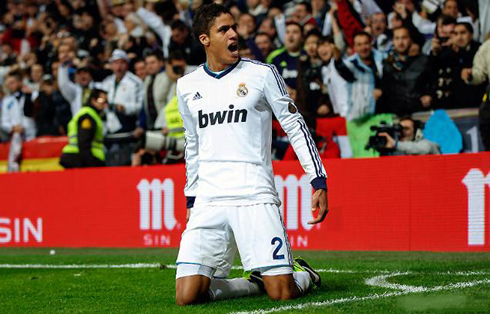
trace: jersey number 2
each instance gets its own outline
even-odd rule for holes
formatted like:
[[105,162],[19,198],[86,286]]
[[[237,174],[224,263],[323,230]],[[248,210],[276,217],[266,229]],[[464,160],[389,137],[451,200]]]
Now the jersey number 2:
[[271,241],[271,245],[275,245],[277,241],[278,243],[278,244],[273,253],[273,259],[281,260],[285,258],[283,254],[278,255],[277,253],[278,253],[281,248],[283,244],[283,243],[282,239],[278,237],[274,237]]

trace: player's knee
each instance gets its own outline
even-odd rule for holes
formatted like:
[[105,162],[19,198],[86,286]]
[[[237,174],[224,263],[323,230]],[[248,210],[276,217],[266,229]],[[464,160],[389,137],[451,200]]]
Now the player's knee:
[[176,303],[180,306],[194,304],[202,302],[207,301],[208,295],[209,285],[210,279],[202,276],[189,276],[187,277],[179,278],[176,282]]
[[176,293],[176,301],[177,305],[182,306],[194,304],[198,302],[197,294],[187,293],[180,293],[178,290]]

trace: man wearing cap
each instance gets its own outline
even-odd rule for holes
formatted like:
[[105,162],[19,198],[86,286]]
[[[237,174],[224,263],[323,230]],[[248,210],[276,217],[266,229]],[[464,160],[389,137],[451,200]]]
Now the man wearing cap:
[[94,84],[90,70],[88,67],[83,67],[77,68],[75,73],[74,82],[69,79],[69,69],[72,61],[70,52],[59,55],[61,65],[58,68],[58,73],[57,78],[60,91],[62,95],[70,104],[72,116],[74,116],[82,106],[86,105],[92,88],[94,87]]
[[[106,125],[109,133],[119,133],[130,132],[135,131],[138,114],[142,108],[144,87],[141,79],[134,74],[128,71],[128,66],[129,60],[126,52],[120,49],[115,49],[109,61],[113,74],[106,78],[102,83],[102,89],[108,93],[109,111]],[[126,165],[130,165],[131,144],[113,144],[109,148],[107,161],[108,165],[121,166]]]

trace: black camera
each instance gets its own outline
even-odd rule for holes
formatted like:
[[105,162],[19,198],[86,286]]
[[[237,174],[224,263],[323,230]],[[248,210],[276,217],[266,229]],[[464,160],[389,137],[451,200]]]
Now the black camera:
[[172,68],[174,73],[177,75],[183,75],[185,71],[185,68],[181,66],[173,66]]
[[373,136],[370,136],[369,140],[366,146],[366,149],[374,149],[382,154],[388,153],[394,149],[389,149],[385,147],[387,143],[387,137],[378,135],[381,133],[386,133],[392,137],[393,139],[397,140],[401,137],[403,127],[399,124],[388,124],[381,120],[381,124],[377,126],[370,126],[371,131],[375,131],[377,133]]

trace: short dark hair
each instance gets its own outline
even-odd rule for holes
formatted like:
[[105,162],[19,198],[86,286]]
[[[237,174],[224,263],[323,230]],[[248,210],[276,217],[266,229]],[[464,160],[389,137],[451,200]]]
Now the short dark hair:
[[258,36],[266,36],[272,43],[272,39],[270,35],[264,32],[258,32],[255,36],[256,39]]
[[7,77],[12,77],[21,82],[22,82],[23,78],[23,76],[21,72],[19,71],[13,71],[9,73],[8,73]]
[[299,27],[300,29],[301,34],[303,37],[303,26],[300,24],[296,22],[291,21],[286,23],[286,28],[291,25],[295,25]]
[[442,25],[450,25],[458,23],[456,22],[458,21],[454,18],[450,16],[444,15],[440,15],[437,20],[440,21],[441,21]]
[[145,56],[145,59],[149,57],[154,57],[159,61],[164,61],[164,57],[162,52],[161,51],[159,52],[153,51],[149,53]]
[[214,23],[216,18],[222,14],[229,14],[233,16],[229,10],[225,7],[221,5],[213,3],[214,4],[210,4],[204,5],[197,10],[194,17],[193,22],[193,33],[196,39],[200,42],[198,37],[202,34],[205,34],[209,36],[210,29]]
[[364,31],[358,31],[353,34],[352,39],[354,41],[356,37],[361,36],[365,36],[369,38],[370,41],[371,39],[372,38],[370,34]]
[[470,23],[466,22],[459,22],[455,24],[455,28],[457,26],[462,26],[466,28],[469,33],[473,34],[474,32],[473,26]]
[[305,36],[305,41],[308,37],[312,36],[315,36],[319,38],[323,37],[322,36],[321,32],[317,29],[315,28],[308,31],[308,32]]
[[188,30],[188,28],[186,24],[181,20],[176,20],[171,23],[171,28],[172,30],[177,29],[183,31]]
[[306,7],[306,11],[309,13],[312,13],[312,6],[310,2],[304,1],[299,2],[297,5],[303,5]]
[[394,35],[395,31],[403,29],[406,30],[410,38],[412,38],[412,36],[410,32],[410,29],[408,27],[404,26],[400,26],[398,27],[397,27],[392,30],[392,31]]
[[320,39],[318,45],[323,45],[321,44],[327,43],[334,44],[334,41],[333,36],[329,35],[328,36],[324,36],[320,37]]
[[173,60],[184,60],[185,62],[185,57],[183,53],[181,51],[177,50],[174,50],[169,53],[168,62],[169,64],[172,63]]

